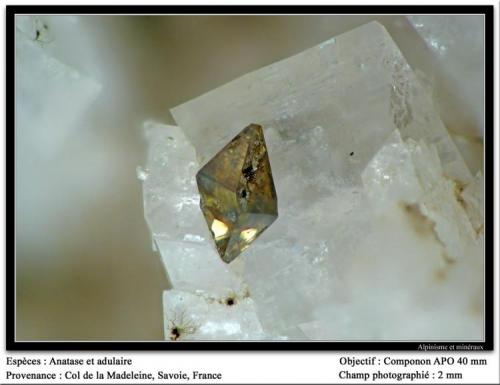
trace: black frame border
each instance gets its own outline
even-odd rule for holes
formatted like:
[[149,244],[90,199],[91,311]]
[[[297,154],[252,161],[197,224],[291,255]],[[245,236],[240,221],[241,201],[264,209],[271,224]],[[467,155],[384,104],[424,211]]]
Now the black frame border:
[[[397,6],[381,5],[336,6],[332,5],[307,6],[303,5],[279,5],[257,6],[249,5],[143,6],[136,5],[66,6],[46,5],[38,6],[6,5],[6,190],[6,341],[6,350],[11,351],[228,351],[281,351],[285,350],[308,351],[424,351],[418,346],[422,345],[446,347],[446,350],[429,350],[433,352],[459,352],[464,353],[494,350],[494,330],[494,194],[494,27],[493,23],[494,11],[493,5],[422,6],[406,5]],[[100,14],[116,15],[123,14],[211,14],[215,15],[236,14],[418,14],[483,14],[485,18],[485,107],[484,156],[485,206],[489,206],[485,213],[485,338],[483,342],[475,342],[423,341],[419,342],[399,341],[348,342],[336,341],[278,342],[262,341],[187,342],[173,343],[166,341],[121,341],[117,342],[85,341],[15,341],[15,192],[15,112],[14,65],[15,49],[14,34],[16,14],[79,14],[83,15]]]

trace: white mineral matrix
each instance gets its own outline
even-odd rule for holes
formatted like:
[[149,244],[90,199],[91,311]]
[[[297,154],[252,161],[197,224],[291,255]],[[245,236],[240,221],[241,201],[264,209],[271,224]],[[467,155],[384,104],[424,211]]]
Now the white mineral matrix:
[[[173,289],[164,292],[165,336],[167,340],[387,340],[470,341],[483,339],[483,175],[473,176],[443,124],[432,100],[384,27],[375,21],[336,37],[296,55],[246,75],[171,110],[178,127],[148,121],[144,126],[150,148],[147,163],[139,175],[143,181],[145,214],[155,246],[160,253]],[[221,261],[200,209],[194,174],[241,130],[252,122],[263,126],[278,199],[279,217],[255,242],[229,265]]]

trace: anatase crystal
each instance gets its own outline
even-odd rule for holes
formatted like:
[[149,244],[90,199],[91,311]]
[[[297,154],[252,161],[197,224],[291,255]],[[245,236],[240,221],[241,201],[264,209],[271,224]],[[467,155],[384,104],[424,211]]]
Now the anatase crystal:
[[200,206],[213,237],[218,251],[223,261],[227,263],[231,262],[257,238],[278,216],[277,207],[277,199],[262,127],[254,123],[245,128],[234,138],[202,168],[198,172],[196,176],[197,183],[200,194]]

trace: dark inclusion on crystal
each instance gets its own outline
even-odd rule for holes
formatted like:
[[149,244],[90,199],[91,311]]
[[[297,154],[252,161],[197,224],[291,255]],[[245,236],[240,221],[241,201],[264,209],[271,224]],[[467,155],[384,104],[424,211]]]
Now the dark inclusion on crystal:
[[266,146],[261,125],[251,124],[245,128],[228,144],[218,153],[197,173],[196,178],[200,196],[200,205],[222,260],[228,263],[232,261],[256,239],[278,217],[276,192],[274,185]]

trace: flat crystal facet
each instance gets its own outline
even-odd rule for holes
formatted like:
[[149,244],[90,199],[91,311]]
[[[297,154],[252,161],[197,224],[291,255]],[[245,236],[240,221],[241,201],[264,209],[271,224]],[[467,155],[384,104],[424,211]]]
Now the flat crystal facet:
[[277,199],[262,127],[254,123],[245,128],[205,165],[195,176],[200,194],[200,205],[222,260],[228,263],[232,261],[256,239],[278,217],[277,206]]

